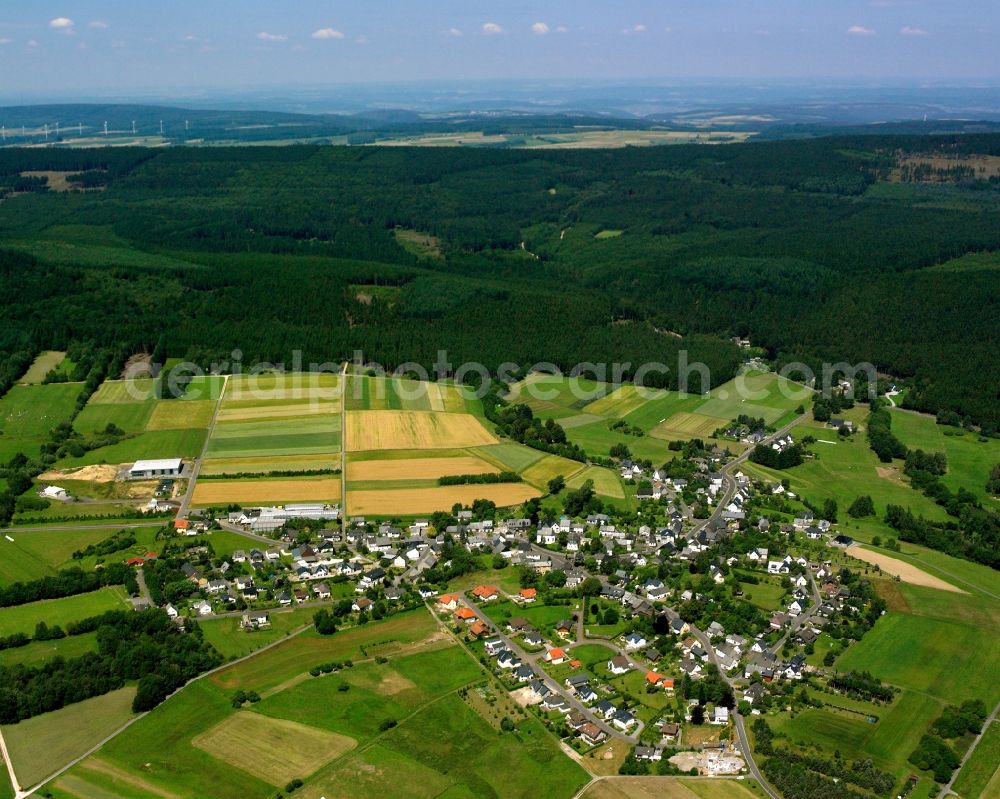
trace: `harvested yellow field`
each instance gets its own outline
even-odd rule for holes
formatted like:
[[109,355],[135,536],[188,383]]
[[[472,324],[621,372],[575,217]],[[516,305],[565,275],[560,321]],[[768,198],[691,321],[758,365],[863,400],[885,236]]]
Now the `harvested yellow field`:
[[301,399],[318,396],[329,399],[335,399],[341,395],[341,381],[339,375],[326,372],[313,373],[293,372],[280,374],[256,374],[234,375],[229,379],[225,397],[226,401],[239,401],[289,399]]
[[682,411],[676,413],[656,426],[649,432],[650,436],[664,440],[699,437],[700,438],[711,437],[715,430],[726,425],[727,420],[716,417]]
[[229,503],[236,503],[253,505],[273,503],[335,501],[339,500],[341,492],[341,477],[324,477],[318,478],[239,480],[202,480],[197,483],[193,497],[193,504],[202,506]]
[[440,412],[445,410],[444,401],[440,387],[436,383],[428,382],[426,385],[426,392],[431,411]]
[[212,458],[204,460],[201,470],[201,475],[242,474],[254,474],[272,472],[308,471],[339,468],[341,456],[337,453],[311,454],[237,457],[233,458]]
[[338,413],[340,409],[339,402],[326,399],[307,399],[296,402],[262,405],[255,403],[231,403],[220,409],[218,422],[237,421],[247,421],[292,418],[303,416],[330,414]]
[[348,510],[351,514],[400,515],[429,514],[439,510],[444,511],[450,510],[455,503],[470,505],[476,499],[489,499],[499,507],[516,505],[540,495],[540,491],[525,483],[447,486],[424,488],[385,490],[362,490],[350,491],[348,497]]
[[572,475],[584,468],[585,464],[555,455],[547,455],[523,470],[521,474],[524,480],[540,487],[544,486],[553,478],[560,475],[567,479]]
[[302,778],[312,773],[325,763],[341,756],[355,747],[357,743],[353,738],[291,721],[267,717],[257,713],[242,711],[233,714],[212,728],[192,739],[193,745],[224,762],[241,769],[275,786],[283,786],[293,779]]
[[395,459],[352,462],[348,468],[348,479],[358,481],[380,481],[420,479],[435,479],[443,476],[472,474],[499,473],[499,469],[482,459],[472,456],[463,457]]
[[591,785],[582,795],[582,799],[753,799],[759,795],[748,788],[746,784],[735,780],[718,778],[706,779],[702,778],[642,777],[615,777],[605,778]]
[[902,560],[855,545],[847,548],[846,554],[870,564],[878,566],[883,573],[894,577],[898,576],[902,582],[958,593],[968,593],[953,585],[922,570]]
[[146,430],[191,429],[208,427],[215,409],[215,402],[211,400],[188,401],[184,400],[162,400],[157,402],[146,425]]
[[436,413],[421,411],[380,411],[351,411],[347,413],[346,447],[348,451],[424,449],[467,447],[496,443],[496,438],[488,432],[477,418],[469,414]]

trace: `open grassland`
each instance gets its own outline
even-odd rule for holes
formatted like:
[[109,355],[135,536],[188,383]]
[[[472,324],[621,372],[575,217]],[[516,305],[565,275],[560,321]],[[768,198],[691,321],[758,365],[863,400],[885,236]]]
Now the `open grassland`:
[[51,430],[59,424],[68,421],[74,411],[76,400],[82,389],[82,384],[64,383],[43,385],[14,385],[0,401],[0,461],[5,462],[19,452],[31,457],[38,457],[42,443],[47,441]]
[[64,764],[81,755],[119,727],[132,717],[131,703],[135,695],[135,687],[127,687],[70,705],[59,710],[43,714],[10,726],[3,727],[3,733],[18,780],[22,786],[32,786],[52,773]]
[[504,484],[481,484],[383,490],[349,490],[347,500],[348,512],[357,515],[369,514],[379,516],[427,514],[440,510],[450,510],[456,502],[469,506],[475,499],[489,499],[499,507],[507,507],[520,504],[529,499],[540,495],[540,491],[525,482]]
[[[269,628],[247,632],[241,626],[241,620],[238,616],[204,620],[198,622],[206,640],[210,643],[226,658],[242,657],[293,632],[311,624],[315,609],[306,607],[269,611],[271,624]],[[345,595],[348,590],[353,591],[353,587],[345,583],[331,585],[332,590],[343,586]],[[334,597],[338,593],[334,590]]]
[[144,431],[158,403],[153,399],[141,402],[96,404],[92,402],[87,404],[74,421],[74,429],[83,434],[102,432],[109,424],[113,424],[128,433],[140,433]]
[[610,384],[602,383],[587,377],[554,375],[537,372],[510,386],[507,399],[512,403],[529,405],[535,414],[543,418],[559,418],[579,414],[585,406],[600,400],[613,388]]
[[104,539],[116,532],[117,528],[109,526],[101,529],[59,531],[37,530],[8,530],[0,539],[0,585],[6,585],[14,582],[30,580],[53,574],[60,569],[75,564],[71,557],[73,552]]
[[571,488],[578,488],[588,481],[593,481],[595,493],[605,496],[623,499],[625,496],[620,478],[613,470],[604,467],[590,466],[578,472],[567,480],[567,486]]
[[770,372],[760,372],[751,370],[716,388],[712,389],[707,400],[697,408],[697,413],[731,420],[742,414],[763,418],[771,424],[800,405],[808,406],[814,391]]
[[325,454],[339,451],[341,419],[338,415],[308,416],[289,419],[264,420],[218,423],[214,429],[208,448],[208,458],[259,457],[269,455]]
[[994,721],[986,730],[982,738],[956,779],[954,786],[955,792],[964,799],[973,799],[978,796],[984,799],[995,799],[1000,796],[1000,722]]
[[109,610],[123,609],[128,607],[127,596],[120,586],[102,588],[92,592],[58,599],[44,600],[12,607],[0,608],[0,636],[7,636],[19,632],[32,635],[38,622],[45,621],[50,627],[56,625],[63,626],[68,622],[98,615]]
[[230,716],[209,730],[191,739],[194,746],[275,786],[282,786],[292,779],[306,777],[329,760],[338,758],[356,745],[353,738],[282,719],[270,718],[254,712],[238,712]]
[[58,468],[70,468],[78,466],[101,464],[127,464],[145,458],[177,457],[186,458],[197,457],[201,452],[207,433],[206,429],[183,429],[179,430],[164,430],[144,432],[137,436],[125,439],[117,444],[89,451],[79,458],[68,457],[58,463]]
[[984,631],[973,625],[890,611],[877,622],[876,626],[837,660],[837,668],[842,671],[869,671],[887,682],[957,704],[967,699],[983,698],[990,708],[1000,700],[1000,649],[982,645]]
[[18,664],[34,667],[40,667],[53,658],[59,656],[67,659],[79,656],[97,650],[96,632],[81,635],[71,636],[56,640],[31,642],[28,646],[0,650],[0,665],[9,667]]
[[155,380],[151,378],[139,378],[130,380],[106,380],[91,397],[88,403],[97,405],[112,404],[131,404],[155,400]]
[[348,468],[348,478],[353,481],[373,481],[423,479],[435,479],[442,476],[472,474],[498,473],[500,470],[492,464],[477,457],[470,455],[453,457],[421,457],[401,459],[383,459],[352,462]]
[[957,428],[937,425],[933,417],[897,410],[892,412],[892,429],[895,435],[911,449],[921,449],[932,452],[944,452],[947,457],[948,470],[941,479],[953,492],[963,487],[975,494],[987,504],[1000,508],[1000,500],[989,496],[984,489],[991,469],[1000,463],[1000,439],[992,438],[982,439],[978,434]]
[[516,735],[498,735],[491,726],[458,697],[449,695],[424,707],[378,740],[377,745],[365,749],[317,776],[303,790],[303,796],[312,799],[333,795],[350,799],[377,795],[388,781],[392,782],[394,795],[401,797],[474,797],[501,796],[513,799],[542,796],[558,799],[568,799],[586,782],[587,776],[580,766],[560,753],[556,743],[533,717],[521,722]]
[[346,443],[348,451],[427,449],[461,447],[471,447],[496,443],[495,437],[486,430],[478,419],[470,414],[459,414],[406,411],[348,411],[347,416]]
[[262,692],[306,672],[313,666],[333,660],[359,660],[368,657],[367,648],[377,644],[385,644],[382,654],[391,655],[393,650],[411,646],[419,642],[441,640],[435,636],[438,626],[428,611],[419,609],[394,616],[384,622],[367,624],[325,638],[308,631],[278,645],[259,656],[221,671],[209,678],[213,684],[227,691],[243,688]]
[[447,384],[394,377],[380,377],[352,376],[349,380],[345,399],[347,410],[403,410],[465,413],[467,409],[462,388]]
[[258,456],[227,458],[209,458],[203,462],[200,474],[206,476],[228,474],[254,474],[272,472],[290,472],[340,468],[339,453],[332,452],[311,454]]
[[66,357],[66,353],[61,351],[44,351],[37,356],[32,364],[27,371],[22,377],[19,382],[23,384],[40,384],[48,374],[48,373],[61,365]]
[[339,477],[302,477],[247,480],[207,480],[198,482],[193,495],[193,504],[198,506],[226,504],[231,503],[255,505],[264,504],[282,504],[288,502],[324,501],[334,502],[340,500],[341,482]]

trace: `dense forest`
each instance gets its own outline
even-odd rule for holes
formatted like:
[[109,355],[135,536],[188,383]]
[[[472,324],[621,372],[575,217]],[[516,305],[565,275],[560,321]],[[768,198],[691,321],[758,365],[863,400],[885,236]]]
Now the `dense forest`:
[[[453,364],[550,361],[564,368],[583,362],[640,364],[656,360],[672,368],[647,382],[676,387],[680,352],[709,366],[713,385],[731,378],[743,355],[729,338],[744,335],[778,362],[871,361],[880,371],[910,382],[905,402],[917,409],[954,412],[995,430],[1000,418],[997,260],[951,266],[951,259],[1000,248],[1000,187],[988,182],[928,186],[886,183],[901,152],[1000,153],[1000,135],[956,136],[862,136],[739,144],[586,151],[344,147],[0,150],[0,232],[5,250],[0,256],[0,380],[30,352],[84,342],[127,351],[158,351],[206,365],[227,361],[237,347],[245,359],[291,363],[297,349],[307,365],[362,355],[389,368],[410,360],[429,368],[443,348]],[[64,170],[98,191],[52,192],[22,182],[28,170]],[[399,231],[419,231],[417,244]]]

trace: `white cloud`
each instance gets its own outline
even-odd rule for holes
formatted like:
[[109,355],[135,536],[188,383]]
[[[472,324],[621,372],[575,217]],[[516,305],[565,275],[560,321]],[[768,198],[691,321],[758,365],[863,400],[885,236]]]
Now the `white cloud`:
[[285,41],[288,39],[287,35],[281,34],[274,34],[264,31],[256,34],[256,38],[262,41],[271,42],[280,42]]
[[638,24],[634,26],[633,31],[639,33],[645,32],[647,29],[646,25],[642,24]]
[[928,36],[929,34],[927,30],[917,27],[907,25],[902,27],[899,34],[906,36],[915,36],[919,37]]
[[95,29],[107,29],[109,26],[107,22],[100,20],[95,20],[88,23],[88,27]]
[[876,30],[860,25],[853,25],[847,29],[847,33],[851,35],[871,37],[876,35]]
[[5,37],[0,37],[0,45],[6,45],[12,43],[13,40],[9,38]]
[[73,32],[75,23],[74,21],[66,17],[57,17],[49,21],[49,27],[55,30],[66,32]]
[[314,39],[324,40],[337,39],[342,39],[346,36],[340,31],[330,27],[315,30],[310,36]]
[[503,28],[498,24],[494,22],[487,22],[482,25],[481,30],[484,35],[497,35],[503,33]]
[[566,26],[559,25],[555,30],[556,34],[557,33],[563,34],[568,32],[568,30]]
[[539,21],[532,24],[531,27],[532,32],[536,35],[545,35],[550,33],[550,29],[548,25],[544,22]]
[[38,41],[33,39],[27,41],[26,46],[29,48],[38,48],[40,45]]
[[355,41],[359,45],[366,45],[370,43],[369,39],[365,34],[361,34],[356,37]]
[[448,35],[452,37],[462,37],[463,33],[460,28],[455,27],[451,27],[446,33]]

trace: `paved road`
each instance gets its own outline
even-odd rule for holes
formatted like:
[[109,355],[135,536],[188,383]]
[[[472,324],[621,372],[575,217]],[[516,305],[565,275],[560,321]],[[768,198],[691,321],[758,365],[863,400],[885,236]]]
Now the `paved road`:
[[998,704],[984,723],[981,730],[967,750],[965,754],[962,758],[958,767],[953,773],[947,784],[943,786],[938,796],[941,799],[949,795],[954,795],[953,786],[962,769],[974,751],[981,741],[990,725],[995,722],[1000,712],[1000,702]]
[[194,461],[188,480],[188,486],[179,508],[177,516],[182,519],[187,516],[202,463],[206,456],[214,429],[216,425],[223,398],[226,392],[230,375],[224,375],[224,381],[215,406],[201,453]]
[[140,565],[136,570],[136,578],[139,589],[140,597],[151,606],[153,605],[152,598],[145,580],[144,571]]
[[477,604],[461,594],[462,602],[477,614],[494,636],[499,637],[507,648],[526,664],[531,665],[537,676],[555,693],[563,698],[571,708],[581,713],[587,720],[592,722],[608,735],[624,740],[631,744],[637,743],[642,730],[642,721],[633,735],[625,735],[595,715],[591,709],[584,704],[563,686],[547,675],[540,664],[546,652],[529,653],[525,650],[501,628],[490,620],[482,611]]

